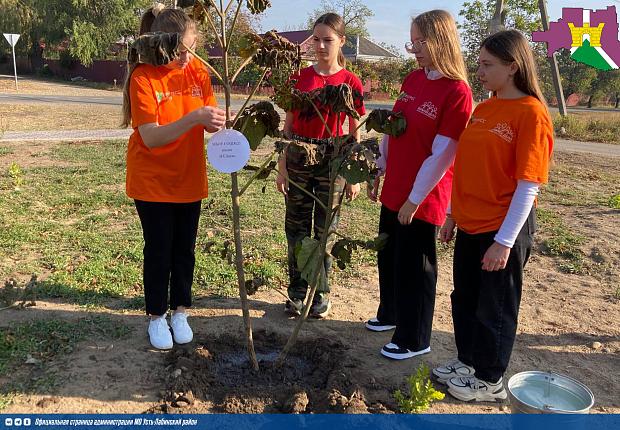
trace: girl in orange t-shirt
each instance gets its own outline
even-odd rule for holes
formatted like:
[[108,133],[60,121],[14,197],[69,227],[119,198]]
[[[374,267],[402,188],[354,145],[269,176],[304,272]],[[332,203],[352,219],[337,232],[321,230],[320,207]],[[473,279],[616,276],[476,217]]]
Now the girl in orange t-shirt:
[[454,255],[454,290],[451,295],[455,340],[459,357],[433,370],[434,375],[447,386],[452,396],[465,401],[498,401],[507,397],[503,384],[503,377],[509,362],[516,334],[518,314],[522,290],[523,270],[531,252],[535,222],[534,204],[540,185],[547,182],[549,162],[553,145],[553,128],[539,85],[535,64],[529,44],[521,33],[512,30],[496,33],[483,41],[479,59],[478,76],[485,88],[494,93],[493,97],[477,106],[469,125],[460,138],[455,162],[450,214],[440,232],[442,241],[451,240],[458,226]]
[[[146,312],[151,318],[148,329],[149,339],[154,348],[171,349],[174,341],[180,344],[191,342],[193,334],[187,322],[186,308],[190,307],[195,259],[194,251],[202,199],[207,197],[207,181],[204,142],[204,130],[215,132],[225,125],[225,112],[217,108],[207,69],[181,46],[178,58],[165,65],[134,64],[129,71],[124,90],[124,125],[133,127],[134,131],[129,140],[127,159],[126,192],[134,200],[141,223],[145,242],[143,276]],[[180,33],[184,46],[195,47],[198,34],[194,21],[180,9],[172,9],[158,4],[147,10],[142,18],[140,32],[152,32]],[[172,310],[170,328],[166,320],[168,307]],[[168,290],[171,299],[168,305]]]

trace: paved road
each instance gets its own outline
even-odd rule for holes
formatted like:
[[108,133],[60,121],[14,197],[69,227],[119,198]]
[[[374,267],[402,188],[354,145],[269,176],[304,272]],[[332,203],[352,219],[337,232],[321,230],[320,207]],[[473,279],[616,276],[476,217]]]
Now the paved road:
[[[0,138],[0,143],[5,142],[32,141],[79,141],[108,140],[127,139],[131,133],[131,129],[109,129],[105,130],[73,130],[51,131],[17,132],[6,132]],[[555,146],[555,151],[568,152],[585,153],[599,155],[607,157],[620,157],[620,145],[609,144],[590,142],[581,142],[562,139],[556,139]]]
[[[0,103],[65,103],[88,104],[115,105],[122,105],[122,96],[66,96],[44,95],[15,94],[11,93],[0,93]],[[620,113],[620,109],[606,108],[588,108],[580,106],[578,107],[569,107],[569,111],[596,112],[610,112]],[[370,110],[385,108],[391,108],[394,102],[366,101],[366,108]],[[243,100],[239,99],[232,99],[232,109],[238,109],[243,105]],[[217,100],[222,106],[225,101],[221,98]],[[551,107],[552,112],[558,109]]]
[[[63,104],[61,103],[82,104],[109,105],[122,105],[122,97],[118,96],[65,96],[43,95],[22,95],[16,94],[0,93],[0,103],[52,103]],[[393,102],[366,102],[367,109],[371,110],[383,108],[391,108]],[[234,98],[231,103],[232,110],[237,110],[242,107],[244,100]],[[218,98],[218,103],[224,106],[224,98]]]

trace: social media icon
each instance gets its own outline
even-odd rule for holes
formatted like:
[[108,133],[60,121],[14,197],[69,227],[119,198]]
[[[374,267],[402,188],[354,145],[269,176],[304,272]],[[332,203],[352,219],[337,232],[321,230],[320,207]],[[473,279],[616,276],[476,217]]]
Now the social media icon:
[[22,426],[22,419],[20,418],[15,418],[14,421],[14,425],[17,426]]
[[12,418],[5,418],[5,426],[9,427],[13,425],[13,421]]
[[26,426],[31,426],[31,419],[29,418],[24,418],[23,421],[23,425]]

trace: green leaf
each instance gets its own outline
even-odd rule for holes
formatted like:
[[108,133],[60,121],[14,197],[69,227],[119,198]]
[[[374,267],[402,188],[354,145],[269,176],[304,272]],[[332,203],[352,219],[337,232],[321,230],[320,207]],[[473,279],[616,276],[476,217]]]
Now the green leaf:
[[237,124],[241,127],[242,133],[249,141],[250,147],[253,151],[257,149],[260,145],[265,137],[267,133],[267,127],[263,123],[258,121],[256,118],[249,117],[239,121]]
[[241,132],[248,140],[253,151],[257,149],[266,136],[279,137],[280,135],[279,127],[280,123],[280,117],[271,102],[263,101],[248,107],[239,114],[239,119],[235,125],[234,129]]
[[405,395],[400,390],[396,390],[393,395],[399,406],[401,413],[418,413],[423,412],[428,409],[433,401],[442,400],[445,396],[445,394],[436,390],[430,380],[430,370],[425,364],[421,364],[418,368],[415,374],[411,375],[406,379],[409,387],[409,394]]
[[323,250],[320,249],[320,241],[307,237],[306,237],[296,247],[295,252],[298,269],[301,273],[301,276],[311,287],[313,282],[313,276],[320,262],[320,274],[318,277],[318,288],[322,287],[326,280],[323,263],[325,255]]
[[400,136],[406,131],[407,123],[405,118],[401,112],[397,113],[383,109],[374,109],[369,115],[366,125],[366,131],[374,130],[374,131],[396,137]]

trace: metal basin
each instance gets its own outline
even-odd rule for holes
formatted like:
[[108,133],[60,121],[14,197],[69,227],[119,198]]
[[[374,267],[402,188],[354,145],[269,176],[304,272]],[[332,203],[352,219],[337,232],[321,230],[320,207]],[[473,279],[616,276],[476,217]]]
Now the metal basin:
[[570,377],[550,372],[532,371],[517,373],[509,379],[508,388],[512,413],[541,414],[588,414],[594,403],[593,393],[585,385]]

